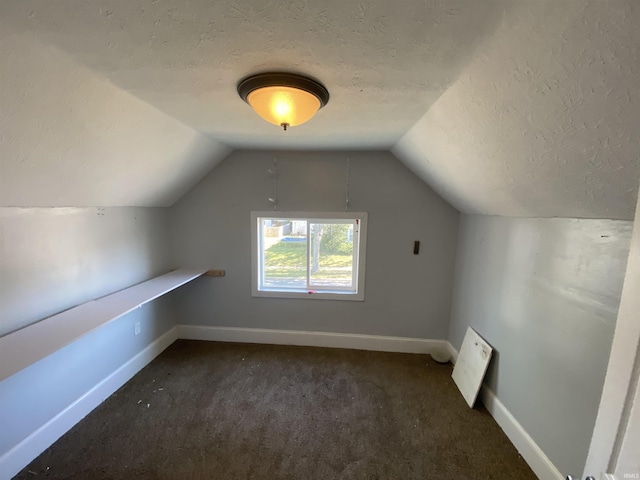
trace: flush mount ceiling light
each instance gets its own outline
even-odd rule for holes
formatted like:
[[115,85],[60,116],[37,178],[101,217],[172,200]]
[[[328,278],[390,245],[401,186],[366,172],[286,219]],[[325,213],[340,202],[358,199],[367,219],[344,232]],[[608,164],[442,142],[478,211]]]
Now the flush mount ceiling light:
[[239,83],[237,89],[240,96],[247,103],[265,120],[275,125],[282,126],[286,131],[288,127],[303,124],[313,117],[318,110],[327,104],[329,97],[329,93],[325,87],[313,79],[300,75],[288,73],[263,73],[247,77]]

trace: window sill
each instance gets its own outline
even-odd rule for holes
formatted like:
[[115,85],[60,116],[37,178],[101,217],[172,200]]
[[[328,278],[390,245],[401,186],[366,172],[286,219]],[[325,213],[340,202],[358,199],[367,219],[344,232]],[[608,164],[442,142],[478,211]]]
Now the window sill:
[[364,293],[357,293],[338,291],[318,291],[296,290],[266,290],[255,290],[251,293],[253,297],[280,298],[302,299],[321,300],[361,301],[364,301]]

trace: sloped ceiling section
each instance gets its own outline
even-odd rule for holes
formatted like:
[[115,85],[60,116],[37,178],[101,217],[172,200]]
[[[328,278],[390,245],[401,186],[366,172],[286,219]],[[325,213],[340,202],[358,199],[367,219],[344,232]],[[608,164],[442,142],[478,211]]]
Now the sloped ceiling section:
[[[386,0],[345,1],[341,0],[286,1],[280,0],[110,0],[103,3],[81,0],[6,0],[0,4],[0,21],[32,33],[44,44],[56,46],[74,61],[110,80],[113,84],[193,128],[235,148],[317,150],[390,149],[454,81],[469,62],[480,40],[492,35],[509,0],[404,0],[397,2]],[[332,96],[327,107],[320,110],[312,122],[284,132],[261,120],[236,94],[236,84],[247,75],[272,70],[294,71],[315,77],[327,86]]]
[[[640,3],[636,0],[482,0],[386,0],[287,2],[280,0],[111,0],[98,4],[81,0],[7,0],[0,3],[0,206],[33,206],[170,205],[234,148],[273,150],[389,150],[460,211],[485,215],[632,219],[640,172]],[[308,74],[322,81],[331,92],[331,101],[309,123],[284,132],[261,120],[236,96],[236,84],[244,76],[264,70],[286,70]]]
[[55,47],[42,44],[27,32],[15,32],[3,24],[0,38],[0,206],[34,207],[39,206],[170,206],[230,152],[228,148],[190,128],[116,87],[109,81],[76,64],[65,54]]
[[395,146],[392,152],[459,210],[467,213],[518,216],[632,219],[640,174],[640,3],[633,1],[522,2],[508,12],[494,35],[477,49],[473,60],[457,80]]

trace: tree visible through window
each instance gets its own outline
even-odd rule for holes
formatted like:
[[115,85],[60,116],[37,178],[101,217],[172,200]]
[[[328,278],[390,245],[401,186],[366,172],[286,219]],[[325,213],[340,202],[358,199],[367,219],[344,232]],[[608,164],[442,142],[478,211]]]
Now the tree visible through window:
[[254,293],[259,292],[319,293],[344,294],[358,294],[364,283],[359,281],[359,272],[362,268],[363,258],[360,245],[366,214],[332,214],[344,218],[285,216],[279,217],[254,215],[256,226],[257,261],[254,270],[255,284]]

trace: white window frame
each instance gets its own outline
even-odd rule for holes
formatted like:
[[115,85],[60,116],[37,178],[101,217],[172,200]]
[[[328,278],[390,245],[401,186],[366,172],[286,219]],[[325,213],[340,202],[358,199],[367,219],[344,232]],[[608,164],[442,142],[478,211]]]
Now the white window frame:
[[[367,213],[363,212],[292,212],[270,211],[257,211],[251,212],[252,284],[252,297],[261,297],[307,299],[318,299],[364,301],[365,287],[366,246],[367,228]],[[357,238],[357,253],[354,258],[353,275],[357,278],[355,291],[342,289],[338,287],[328,290],[289,289],[277,288],[264,288],[260,284],[263,275],[261,262],[262,240],[260,225],[261,218],[303,219],[309,223],[322,223],[327,220],[357,220],[358,231],[354,233],[354,243]],[[307,238],[307,257],[311,242],[311,238]]]

